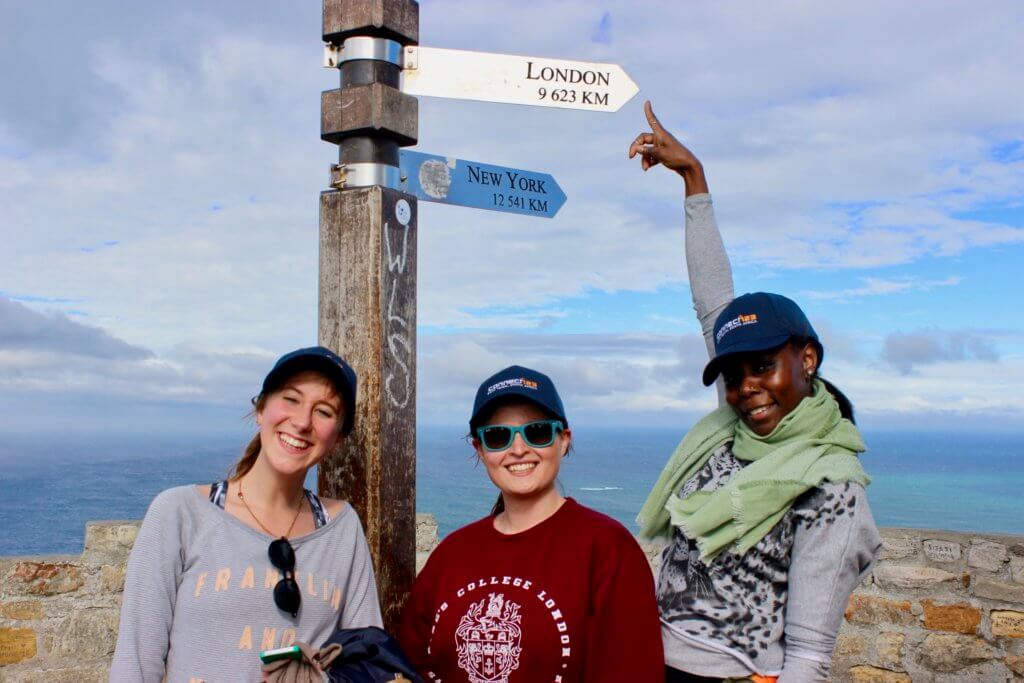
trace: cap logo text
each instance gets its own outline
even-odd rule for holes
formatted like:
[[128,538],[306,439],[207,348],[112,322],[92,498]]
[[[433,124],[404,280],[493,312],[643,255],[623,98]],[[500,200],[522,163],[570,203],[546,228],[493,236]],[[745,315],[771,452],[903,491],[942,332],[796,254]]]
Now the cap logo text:
[[758,323],[757,314],[742,314],[731,320],[723,324],[716,334],[716,344],[721,342],[721,339],[728,333],[737,328],[748,325]]
[[524,378],[513,378],[499,382],[488,387],[487,392],[488,395],[498,391],[512,387],[521,387],[533,390],[538,390],[538,382]]

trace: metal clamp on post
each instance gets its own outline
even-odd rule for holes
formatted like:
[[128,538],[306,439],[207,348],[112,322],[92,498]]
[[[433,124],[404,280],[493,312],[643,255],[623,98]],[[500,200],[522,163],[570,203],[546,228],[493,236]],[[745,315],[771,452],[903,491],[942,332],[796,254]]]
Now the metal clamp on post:
[[418,69],[419,55],[419,47],[411,45],[405,47],[402,54],[401,65],[402,69],[406,71],[414,70]]
[[346,62],[361,60],[368,60],[388,62],[401,68],[403,47],[397,42],[389,39],[361,36],[347,38],[341,46],[330,44],[325,45],[324,64],[325,68],[339,68]]
[[379,185],[393,189],[401,189],[401,170],[397,167],[385,164],[364,162],[365,163],[333,164],[330,169],[330,187],[339,190],[349,188],[375,186]]

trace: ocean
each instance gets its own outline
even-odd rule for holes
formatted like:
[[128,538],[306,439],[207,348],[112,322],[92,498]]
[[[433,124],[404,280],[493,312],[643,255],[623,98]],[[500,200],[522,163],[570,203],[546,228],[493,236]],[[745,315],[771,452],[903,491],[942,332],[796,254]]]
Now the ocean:
[[[106,437],[6,439],[0,450],[0,555],[76,554],[82,551],[85,522],[106,519],[140,519],[154,495],[167,487],[222,479],[246,440],[238,436],[190,438],[172,437]],[[869,448],[862,460],[872,479],[869,498],[878,525],[1024,534],[1024,440],[1014,434],[983,434],[868,432],[864,436]],[[559,482],[565,494],[616,518],[635,531],[634,517],[665,462],[683,433],[679,429],[585,427],[576,428],[574,450],[563,464]],[[436,515],[442,535],[487,514],[497,494],[464,438],[465,427],[421,426],[418,432],[417,510]]]

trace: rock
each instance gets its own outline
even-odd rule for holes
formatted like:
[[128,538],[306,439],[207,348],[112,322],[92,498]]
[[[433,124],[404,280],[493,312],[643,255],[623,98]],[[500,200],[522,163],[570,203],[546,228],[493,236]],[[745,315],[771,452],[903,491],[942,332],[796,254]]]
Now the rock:
[[106,683],[108,679],[107,666],[91,667],[36,670],[27,670],[19,671],[9,678],[4,678],[0,680],[11,683]]
[[955,632],[970,635],[977,634],[982,618],[982,612],[968,604],[962,603],[950,605],[939,605],[930,600],[921,600],[924,613],[924,626],[929,629]]
[[930,588],[938,584],[957,579],[957,575],[944,570],[928,567],[893,565],[886,565],[877,568],[873,571],[876,584],[887,588],[910,589],[917,589]]
[[886,623],[904,625],[914,624],[917,620],[911,612],[911,603],[907,601],[895,601],[873,596],[855,594],[850,596],[845,614],[846,620],[852,623],[871,625]]
[[139,522],[89,522],[86,526],[84,551],[82,555],[82,561],[87,564],[96,565],[118,565],[126,562],[131,549],[135,541],[139,526]]
[[106,593],[115,594],[123,592],[126,569],[124,565],[117,566],[105,565],[100,568],[100,576],[101,588]]
[[7,665],[34,658],[37,653],[37,638],[36,631],[31,628],[0,628],[0,666]]
[[116,645],[119,616],[118,610],[111,608],[93,608],[77,610],[59,624],[55,630],[52,646],[52,653],[58,656],[74,657],[76,661],[107,658],[113,654]]
[[23,594],[48,596],[76,591],[84,585],[79,566],[72,563],[52,563],[29,561],[23,561],[17,563],[8,575],[4,578],[3,585],[6,591],[12,594]]
[[912,683],[912,679],[908,674],[901,672],[896,672],[865,665],[853,667],[849,670],[853,683]]
[[924,552],[926,557],[930,560],[937,562],[955,562],[961,559],[962,546],[958,543],[942,540],[930,539],[924,541]]
[[951,672],[958,671],[972,665],[995,658],[997,654],[995,650],[984,641],[978,637],[933,633],[928,635],[921,644],[919,648],[919,655],[921,663],[933,670],[944,672]]
[[430,554],[429,552],[416,552],[416,565],[415,569],[417,576],[424,566]]
[[918,552],[920,548],[920,541],[916,538],[907,535],[887,536],[883,534],[883,546],[879,556],[879,560],[884,560],[903,559],[915,556]]
[[834,658],[842,658],[857,657],[864,654],[867,649],[867,642],[865,638],[859,635],[844,633],[840,633],[837,638],[833,653]]
[[1024,584],[1024,557],[1013,556],[1010,560],[1010,575],[1013,582],[1020,584]]
[[416,514],[416,551],[428,553],[434,549],[439,541],[438,525],[433,514]]
[[905,639],[905,634],[897,632],[883,632],[876,637],[875,642],[875,648],[878,662],[883,668],[901,671],[904,669],[902,662],[902,650]]
[[1009,655],[1004,660],[1005,664],[1015,673],[1024,677],[1024,656],[1016,655]]
[[979,597],[986,598],[1003,602],[1018,603],[1024,603],[1024,586],[1003,583],[984,578],[975,578],[971,584],[971,593]]
[[38,620],[44,618],[44,612],[42,602],[38,600],[27,600],[25,601],[18,601],[4,602],[0,603],[0,618],[15,620]]
[[1002,544],[980,539],[972,539],[967,561],[970,567],[992,572],[999,571],[1007,559],[1007,547]]
[[1015,638],[1024,638],[1024,612],[1008,610],[992,610],[990,613],[991,630],[993,635]]

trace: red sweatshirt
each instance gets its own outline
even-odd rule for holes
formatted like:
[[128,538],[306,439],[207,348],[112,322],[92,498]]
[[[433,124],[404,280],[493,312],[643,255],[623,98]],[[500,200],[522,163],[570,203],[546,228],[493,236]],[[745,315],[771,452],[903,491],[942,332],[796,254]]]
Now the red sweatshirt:
[[661,683],[664,679],[664,661],[652,572],[642,551],[630,533],[616,521],[569,498],[552,517],[524,532],[507,536],[493,529],[493,517],[487,517],[452,533],[435,549],[416,581],[404,613],[399,636],[402,647],[426,680],[441,683]]

